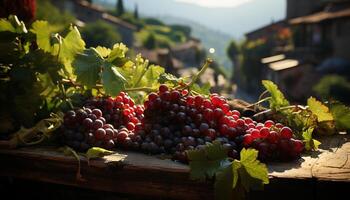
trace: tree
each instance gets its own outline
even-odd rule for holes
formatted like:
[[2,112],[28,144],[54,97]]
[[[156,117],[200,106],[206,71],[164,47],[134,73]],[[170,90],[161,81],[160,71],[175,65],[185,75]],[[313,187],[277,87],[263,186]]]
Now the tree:
[[156,41],[155,37],[153,33],[150,33],[143,43],[143,46],[148,49],[154,49],[156,46]]
[[123,0],[118,0],[117,5],[116,3],[116,7],[117,15],[120,16],[124,14],[124,9]]
[[138,19],[139,17],[138,11],[138,7],[136,3],[135,5],[134,16],[135,19]]
[[234,40],[232,40],[229,45],[227,49],[227,55],[233,63],[234,61],[235,63],[236,57],[239,53],[239,49],[238,46]]
[[115,43],[120,42],[121,42],[122,39],[120,35],[117,31],[115,27],[103,21],[96,21],[98,22],[89,23],[83,28],[81,34],[85,41],[87,46],[92,47],[101,46],[112,47]]
[[44,0],[36,0],[37,6],[36,19],[39,20],[45,20],[49,22],[50,24],[54,24],[57,29],[56,31],[60,31],[63,30],[71,24],[75,22],[77,20],[76,19],[73,14],[68,11],[67,10],[63,12],[61,11],[50,2],[52,1]]
[[239,48],[235,41],[233,40],[232,40],[229,45],[227,49],[227,55],[231,61],[233,65],[234,70],[232,70],[233,73],[231,77],[235,82],[239,82],[241,81],[239,77],[238,77],[240,72],[239,68],[238,55],[240,52]]

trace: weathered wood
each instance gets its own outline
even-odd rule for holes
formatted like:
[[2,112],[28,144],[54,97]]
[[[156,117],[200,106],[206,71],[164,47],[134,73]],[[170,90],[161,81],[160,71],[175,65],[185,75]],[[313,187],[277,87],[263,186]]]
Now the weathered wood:
[[319,150],[308,155],[303,155],[302,158],[294,162],[286,163],[268,163],[269,170],[269,174],[271,177],[284,178],[307,179],[312,179],[334,181],[345,181],[350,182],[350,161],[348,158],[350,154],[350,137],[347,135],[339,135],[335,136],[325,137],[321,139],[322,144]]
[[[92,189],[97,190],[108,191],[138,195],[155,196],[163,198],[186,199],[212,199],[213,195],[213,189],[212,185],[205,183],[200,183],[189,180],[189,170],[188,166],[168,160],[162,160],[156,157],[133,152],[129,152],[117,151],[120,153],[106,156],[102,159],[92,160],[89,167],[85,158],[81,158],[82,165],[81,172],[85,181],[77,181],[75,175],[77,168],[77,160],[72,157],[64,155],[53,148],[22,148],[13,150],[0,150],[0,175],[22,178]],[[269,174],[273,182],[283,179],[306,180],[341,181],[350,182],[350,162],[348,158],[350,154],[350,145],[349,136],[345,135],[340,135],[321,139],[322,143],[320,151],[304,156],[296,162],[284,163],[268,163]]]
[[116,154],[107,156],[103,159],[99,159],[90,161],[90,166],[87,165],[86,159],[81,158],[82,165],[81,170],[82,175],[85,181],[77,181],[75,176],[77,169],[77,160],[72,157],[63,155],[55,150],[48,148],[24,148],[15,150],[0,150],[0,157],[1,162],[0,169],[0,175],[5,176],[10,176],[60,184],[68,185],[97,190],[140,195],[163,197],[171,197],[177,199],[212,199],[212,185],[204,183],[198,183],[194,181],[189,181],[188,166],[167,160],[161,160],[154,157],[132,152],[128,152],[128,154]]

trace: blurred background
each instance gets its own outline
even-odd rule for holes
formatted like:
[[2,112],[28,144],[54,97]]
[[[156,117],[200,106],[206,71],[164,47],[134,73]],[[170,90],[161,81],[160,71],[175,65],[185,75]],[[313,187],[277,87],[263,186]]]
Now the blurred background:
[[18,8],[15,12],[24,20],[30,21],[36,19],[47,20],[55,25],[57,31],[61,31],[72,23],[79,27],[82,35],[88,46],[95,47],[99,45],[108,47],[112,47],[115,42],[123,42],[131,49],[130,57],[140,53],[152,63],[165,67],[168,72],[181,76],[190,76],[198,70],[208,56],[216,61],[202,78],[202,83],[209,82],[212,87],[212,92],[219,92],[234,98],[241,98],[247,101],[255,102],[262,90],[261,80],[266,79],[274,81],[292,102],[304,103],[307,97],[312,95],[324,100],[334,99],[350,104],[350,0],[206,0],[58,0],[1,0],[0,4],[0,17],[7,16],[10,2],[30,2],[36,9],[35,15],[31,16],[21,15],[24,11]]

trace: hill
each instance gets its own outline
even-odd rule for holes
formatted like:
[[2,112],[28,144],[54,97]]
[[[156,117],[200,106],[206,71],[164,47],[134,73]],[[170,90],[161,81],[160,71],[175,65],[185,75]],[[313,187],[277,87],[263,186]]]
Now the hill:
[[162,16],[161,18],[165,23],[170,24],[182,24],[190,27],[192,31],[191,34],[194,37],[199,38],[207,50],[210,48],[214,48],[215,49],[214,58],[216,60],[228,70],[231,70],[231,65],[232,65],[230,61],[226,55],[226,48],[229,43],[230,39],[231,41],[231,36],[222,32],[208,28],[207,27],[193,21],[182,18],[169,16]]
[[[124,1],[126,8],[133,10],[136,4],[137,4],[141,14],[154,17],[171,16],[184,18],[201,24],[215,30],[218,30],[236,38],[241,38],[245,33],[258,28],[267,24],[274,20],[278,20],[284,18],[285,14],[285,0],[250,0],[245,3],[235,7],[218,7],[214,8],[204,7],[198,5],[181,2],[174,0],[127,0]],[[114,6],[116,0],[95,0],[94,2],[100,2]]]

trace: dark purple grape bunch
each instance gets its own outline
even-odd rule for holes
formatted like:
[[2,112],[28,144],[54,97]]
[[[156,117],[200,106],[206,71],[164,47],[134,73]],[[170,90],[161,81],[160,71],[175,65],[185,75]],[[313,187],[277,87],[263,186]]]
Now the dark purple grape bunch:
[[114,147],[114,141],[118,132],[112,125],[106,123],[105,119],[102,116],[102,111],[98,109],[80,108],[81,109],[71,110],[65,113],[63,126],[61,128],[62,137],[62,142],[67,145],[78,151],[84,152],[93,146],[104,147],[102,148],[110,149]]

